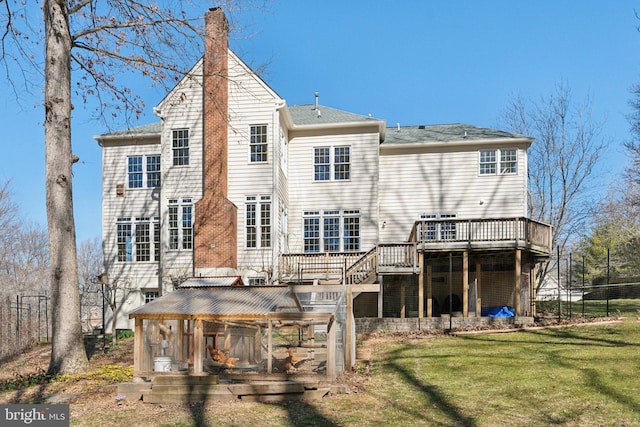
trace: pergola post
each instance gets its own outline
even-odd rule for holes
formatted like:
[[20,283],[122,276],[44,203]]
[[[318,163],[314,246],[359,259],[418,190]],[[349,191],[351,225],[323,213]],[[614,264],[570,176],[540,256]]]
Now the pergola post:
[[202,319],[195,319],[194,324],[194,374],[198,375],[203,373],[203,344],[204,340],[203,327],[203,323]]
[[135,317],[134,342],[134,375],[139,374],[142,370],[142,362],[143,358],[144,344],[143,319]]

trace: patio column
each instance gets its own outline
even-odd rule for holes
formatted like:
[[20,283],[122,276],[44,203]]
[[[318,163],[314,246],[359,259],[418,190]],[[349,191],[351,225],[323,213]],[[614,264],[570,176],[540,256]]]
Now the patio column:
[[418,288],[418,318],[424,318],[424,252],[419,252],[418,257],[419,265]]
[[462,276],[462,314],[464,318],[468,317],[469,295],[469,259],[469,254],[467,250],[463,251],[463,255]]
[[514,276],[515,286],[514,305],[516,316],[522,316],[520,295],[521,289],[521,250],[516,248],[515,253],[515,261]]

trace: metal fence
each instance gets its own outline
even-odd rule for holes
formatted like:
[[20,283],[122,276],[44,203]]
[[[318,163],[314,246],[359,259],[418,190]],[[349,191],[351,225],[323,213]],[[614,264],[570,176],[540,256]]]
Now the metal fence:
[[564,319],[606,317],[619,317],[640,316],[640,283],[617,283],[610,284],[589,285],[560,289],[560,295],[553,295],[536,301],[536,313],[541,317]]
[[0,362],[19,353],[38,342],[48,342],[51,336],[51,324],[49,316],[50,305],[49,298],[46,294],[26,295],[4,296],[0,301],[0,343]]

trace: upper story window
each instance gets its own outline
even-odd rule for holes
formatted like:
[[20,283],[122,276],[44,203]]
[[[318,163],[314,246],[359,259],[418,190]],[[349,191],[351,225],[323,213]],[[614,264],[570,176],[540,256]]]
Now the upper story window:
[[245,243],[247,248],[267,248],[271,247],[271,195],[263,195],[261,196],[247,196],[245,202]]
[[168,214],[169,250],[193,249],[193,203],[191,198],[183,198],[181,199],[170,199],[168,203]]
[[266,285],[266,278],[262,276],[256,276],[252,277],[248,277],[248,285],[251,286],[262,286]]
[[159,298],[160,294],[159,291],[155,290],[146,290],[148,291],[144,291],[145,304],[150,302],[158,298]]
[[250,125],[250,163],[262,163],[267,162],[267,148],[268,150],[267,141],[267,125]]
[[351,252],[360,250],[360,210],[324,210],[322,211],[305,211],[303,220],[304,250],[305,253],[327,252]]
[[128,188],[155,188],[160,186],[160,180],[161,176],[160,169],[160,155],[149,155],[147,156],[131,156],[127,158],[128,182]]
[[116,229],[117,247],[117,258],[119,262],[140,262],[159,261],[160,257],[160,231],[158,217],[122,217],[117,219]]
[[314,148],[314,181],[346,180],[350,179],[350,146],[337,146],[335,147],[318,147]]
[[479,171],[480,175],[512,174],[517,173],[517,149],[493,149],[489,150],[481,150],[479,154]]
[[173,161],[173,165],[176,166],[189,165],[189,129],[173,129],[172,132],[172,143]]

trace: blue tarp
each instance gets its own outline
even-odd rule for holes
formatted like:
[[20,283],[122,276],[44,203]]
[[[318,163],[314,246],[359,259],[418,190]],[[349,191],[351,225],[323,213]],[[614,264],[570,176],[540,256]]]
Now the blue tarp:
[[482,316],[493,317],[515,317],[515,309],[511,307],[507,306],[497,306],[495,307],[487,307],[482,310]]

